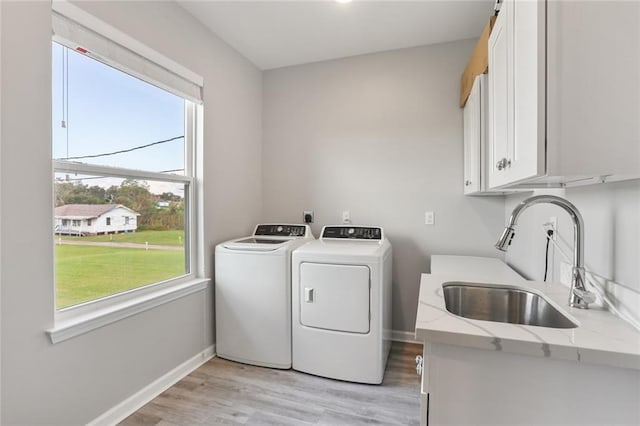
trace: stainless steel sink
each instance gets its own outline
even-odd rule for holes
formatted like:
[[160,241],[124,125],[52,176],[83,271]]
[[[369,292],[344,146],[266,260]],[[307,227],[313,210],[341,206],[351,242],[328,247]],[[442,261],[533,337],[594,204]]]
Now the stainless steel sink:
[[449,312],[459,316],[472,319],[556,328],[576,328],[576,324],[542,297],[534,293],[521,289],[511,287],[461,282],[447,282],[442,285],[444,292],[446,308]]

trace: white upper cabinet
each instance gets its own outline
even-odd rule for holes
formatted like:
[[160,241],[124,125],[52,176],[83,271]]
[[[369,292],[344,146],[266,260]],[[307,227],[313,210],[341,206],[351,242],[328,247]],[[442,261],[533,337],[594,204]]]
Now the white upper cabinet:
[[503,195],[505,190],[492,190],[488,188],[487,175],[488,134],[487,109],[488,90],[487,73],[475,77],[473,85],[464,108],[464,177],[463,186],[465,195]]
[[488,41],[488,61],[489,65],[488,84],[488,125],[489,153],[487,160],[489,187],[495,187],[508,182],[504,171],[510,164],[508,158],[508,144],[513,142],[513,95],[511,97],[513,69],[509,53],[512,36],[507,33],[513,29],[513,25],[507,25],[511,18],[511,5],[503,3],[501,10]]
[[489,40],[489,108],[489,153],[487,163],[490,187],[541,187],[586,184],[603,181],[640,178],[640,2],[505,0]]
[[463,111],[464,121],[464,194],[472,194],[477,193],[483,190],[481,183],[481,168],[483,167],[484,155],[481,154],[485,144],[485,130],[484,115],[487,111],[483,104],[486,97],[486,93],[482,93],[486,90],[486,74],[476,76],[476,77]]

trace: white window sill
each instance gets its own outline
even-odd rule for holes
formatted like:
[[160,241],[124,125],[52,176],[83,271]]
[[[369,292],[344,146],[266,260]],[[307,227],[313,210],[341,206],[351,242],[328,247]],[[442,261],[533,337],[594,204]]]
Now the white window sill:
[[54,327],[46,331],[50,338],[52,343],[56,344],[120,320],[137,314],[205,289],[209,284],[211,279],[202,278],[189,281],[185,283],[175,285],[132,299],[111,305],[108,307],[71,318],[56,322]]

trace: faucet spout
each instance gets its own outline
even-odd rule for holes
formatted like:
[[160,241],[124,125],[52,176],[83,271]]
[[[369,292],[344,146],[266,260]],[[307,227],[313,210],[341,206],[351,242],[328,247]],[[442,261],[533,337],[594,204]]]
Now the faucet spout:
[[587,309],[589,303],[592,303],[595,299],[592,294],[587,291],[585,286],[584,255],[583,247],[584,235],[584,224],[582,216],[576,207],[571,203],[563,198],[551,195],[540,195],[528,198],[517,205],[510,216],[508,224],[495,246],[498,249],[506,252],[515,234],[514,229],[521,214],[532,205],[544,203],[551,204],[558,206],[565,210],[571,217],[574,227],[573,271],[572,272],[571,289],[569,299],[569,305],[576,308]]

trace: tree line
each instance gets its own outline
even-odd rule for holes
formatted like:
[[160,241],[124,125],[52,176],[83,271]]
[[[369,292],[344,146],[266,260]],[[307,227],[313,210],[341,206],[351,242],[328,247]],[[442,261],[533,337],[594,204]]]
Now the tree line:
[[145,182],[126,178],[119,186],[115,185],[106,188],[95,185],[90,186],[81,182],[73,182],[61,180],[55,180],[55,207],[71,204],[121,204],[140,214],[137,221],[139,230],[176,230],[184,229],[184,199],[180,196],[167,191],[161,194],[152,194],[149,190],[149,185]]

